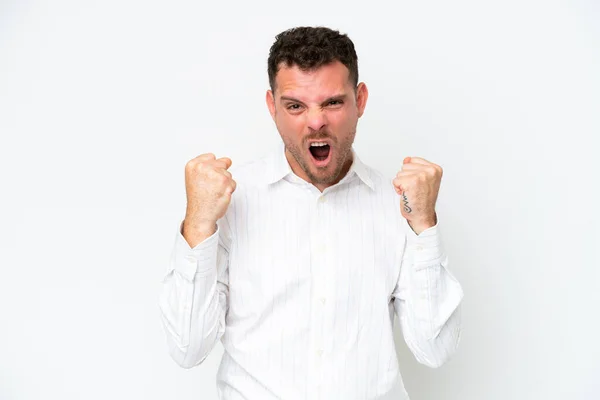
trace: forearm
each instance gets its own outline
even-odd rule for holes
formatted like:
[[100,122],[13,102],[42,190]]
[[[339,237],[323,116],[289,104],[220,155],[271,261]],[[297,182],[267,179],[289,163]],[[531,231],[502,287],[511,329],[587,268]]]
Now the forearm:
[[217,222],[212,220],[204,220],[193,215],[189,216],[187,216],[182,224],[181,231],[182,235],[190,247],[192,249],[213,235],[217,230]]
[[395,303],[405,339],[418,361],[432,367],[439,367],[454,353],[459,343],[461,324],[460,305],[464,294],[459,283],[448,269],[448,258],[444,252],[438,227],[434,228],[418,235],[409,235],[407,241],[402,264],[402,280]]
[[160,300],[161,319],[166,333],[169,350],[172,357],[178,364],[185,368],[189,368],[202,362],[224,332],[225,322],[227,287],[218,280],[218,263],[226,258],[226,253],[218,244],[218,235],[214,234],[192,250],[182,242],[183,238],[179,237],[176,242],[171,262],[171,267],[162,284]]
[[399,316],[404,336],[406,341],[418,361],[431,367],[438,367],[445,363],[456,350],[460,340],[461,322],[460,306],[463,295],[461,287],[447,269],[446,257],[437,265],[431,265],[414,272],[413,280],[405,299],[401,300],[403,304],[399,306]]
[[407,221],[409,226],[416,235],[420,234],[424,231],[428,229],[437,225],[437,212],[432,215],[422,220],[410,222],[411,221]]

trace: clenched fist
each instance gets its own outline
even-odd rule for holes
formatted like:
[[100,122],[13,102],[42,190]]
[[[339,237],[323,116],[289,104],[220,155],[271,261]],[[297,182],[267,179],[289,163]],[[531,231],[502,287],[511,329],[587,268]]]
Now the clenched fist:
[[422,158],[416,157],[408,157],[404,159],[402,169],[397,175],[393,182],[396,191],[401,197],[401,212],[403,216],[408,222],[411,227],[417,234],[437,223],[437,216],[435,211],[435,207],[441,182],[443,171],[441,167]]
[[224,216],[231,201],[231,197],[236,187],[236,183],[228,170],[233,162],[228,158],[216,158],[214,154],[209,153],[198,156],[187,163],[185,169],[185,179],[187,202],[186,214],[183,226],[183,236],[191,247],[195,247],[199,243],[216,232],[216,221]]

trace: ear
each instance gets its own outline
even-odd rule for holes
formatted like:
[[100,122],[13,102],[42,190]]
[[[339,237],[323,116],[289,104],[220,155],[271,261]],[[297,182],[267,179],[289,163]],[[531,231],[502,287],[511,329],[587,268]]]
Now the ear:
[[275,120],[275,111],[276,113],[275,105],[274,92],[273,94],[272,90],[267,90],[266,95],[266,100],[267,106],[271,115],[272,119]]
[[356,102],[358,111],[358,116],[359,118],[363,115],[366,105],[368,97],[368,91],[367,87],[365,83],[361,82],[357,87],[357,98]]

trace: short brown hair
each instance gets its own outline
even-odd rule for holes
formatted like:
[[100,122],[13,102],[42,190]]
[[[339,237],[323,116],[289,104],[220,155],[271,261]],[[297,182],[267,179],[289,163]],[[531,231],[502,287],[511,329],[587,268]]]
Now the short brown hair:
[[335,61],[339,61],[348,68],[350,81],[355,87],[358,83],[358,61],[353,42],[347,35],[325,27],[295,27],[282,32],[276,36],[275,41],[270,49],[268,60],[268,74],[271,90],[275,89],[275,80],[280,64],[284,63],[287,67],[297,66],[302,70],[307,71],[314,70]]

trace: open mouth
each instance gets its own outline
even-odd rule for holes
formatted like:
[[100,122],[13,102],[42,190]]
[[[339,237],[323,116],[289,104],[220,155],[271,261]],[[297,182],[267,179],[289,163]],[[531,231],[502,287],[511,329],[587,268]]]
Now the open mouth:
[[309,146],[309,150],[315,163],[318,166],[326,166],[330,158],[331,153],[331,149],[330,145],[324,142],[312,142]]

